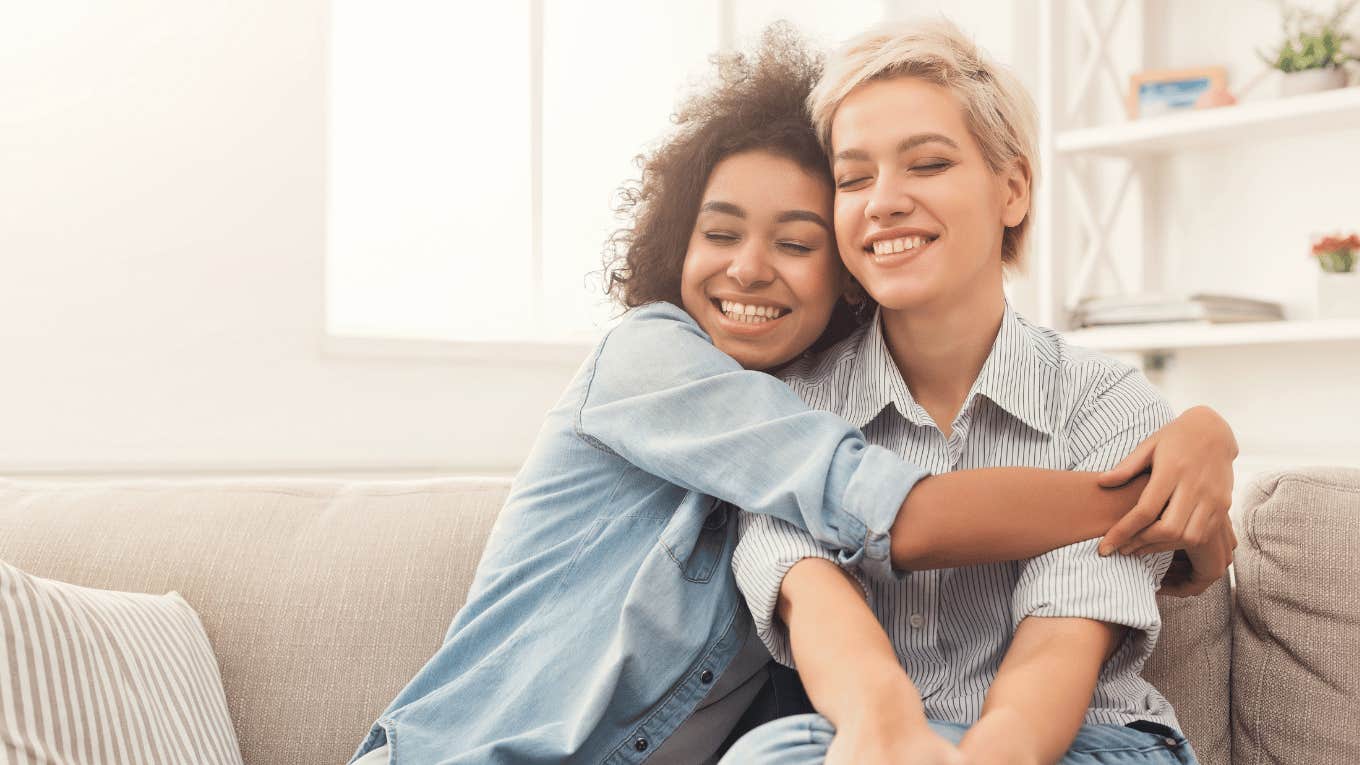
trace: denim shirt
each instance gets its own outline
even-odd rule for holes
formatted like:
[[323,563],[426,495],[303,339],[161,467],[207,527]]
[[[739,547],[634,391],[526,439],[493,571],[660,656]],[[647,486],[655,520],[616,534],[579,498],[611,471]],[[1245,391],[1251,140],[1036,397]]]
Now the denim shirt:
[[720,350],[685,311],[667,302],[635,308],[603,338],[549,414],[493,528],[466,600],[437,651],[375,722],[351,761],[386,741],[393,765],[447,763],[636,763],[644,761],[693,711],[739,649],[752,625],[729,566],[736,542],[735,507],[777,517],[807,530],[850,564],[889,574],[889,530],[908,491],[925,473],[884,448],[868,444],[860,431],[832,413],[810,409],[789,387],[767,373],[745,370]]

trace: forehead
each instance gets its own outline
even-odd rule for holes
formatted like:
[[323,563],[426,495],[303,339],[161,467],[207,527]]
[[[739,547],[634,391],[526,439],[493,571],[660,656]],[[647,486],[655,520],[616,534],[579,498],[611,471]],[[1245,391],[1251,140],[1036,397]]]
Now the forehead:
[[969,130],[963,107],[956,95],[947,88],[913,77],[896,77],[866,82],[858,86],[847,95],[834,114],[831,127],[831,147],[833,155],[849,148],[874,150],[897,145],[900,140],[919,133],[938,133],[950,138],[962,148],[976,147]]
[[764,151],[746,151],[726,157],[718,163],[710,174],[704,193],[704,201],[717,200],[733,203],[751,212],[805,209],[816,211],[829,208],[833,190],[829,182],[808,172],[793,160]]

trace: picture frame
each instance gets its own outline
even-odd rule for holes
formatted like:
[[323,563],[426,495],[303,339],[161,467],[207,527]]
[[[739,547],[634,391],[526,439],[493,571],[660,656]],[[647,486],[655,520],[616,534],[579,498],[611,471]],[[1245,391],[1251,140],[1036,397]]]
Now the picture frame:
[[1196,108],[1196,103],[1201,96],[1212,90],[1226,90],[1226,68],[1221,66],[1204,67],[1166,70],[1150,70],[1134,74],[1130,79],[1130,85],[1126,101],[1126,107],[1130,119],[1142,119]]

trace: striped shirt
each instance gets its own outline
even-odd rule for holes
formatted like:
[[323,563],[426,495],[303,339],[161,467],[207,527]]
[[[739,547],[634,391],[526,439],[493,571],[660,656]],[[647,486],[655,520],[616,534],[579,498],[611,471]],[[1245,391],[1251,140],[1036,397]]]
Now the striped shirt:
[[[810,405],[837,413],[862,430],[870,442],[890,449],[934,474],[963,469],[1010,466],[1089,471],[1107,471],[1174,416],[1169,405],[1136,368],[1065,342],[1055,331],[1031,325],[1007,304],[994,344],[946,438],[926,411],[913,398],[888,351],[878,319],[823,354],[795,362],[780,375]],[[1154,592],[1170,564],[1171,554],[1100,557],[1096,540],[1087,540],[1028,560],[872,577],[850,566],[922,699],[928,719],[969,724],[976,721],[1017,626],[1027,616],[1085,618],[1127,626],[1126,637],[1101,672],[1084,722],[1094,724],[1124,724],[1141,718],[1179,729],[1172,707],[1139,673],[1155,644],[1161,623]],[[774,613],[781,578],[795,562],[811,556],[837,561],[837,555],[797,528],[773,517],[740,513],[741,538],[733,562],[737,582],[753,614],[759,634],[777,661],[794,666],[786,631]]]

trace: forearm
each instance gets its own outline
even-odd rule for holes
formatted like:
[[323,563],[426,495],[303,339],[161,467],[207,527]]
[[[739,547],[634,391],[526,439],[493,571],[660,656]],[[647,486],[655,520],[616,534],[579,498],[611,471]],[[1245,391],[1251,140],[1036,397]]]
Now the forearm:
[[1028,617],[1022,621],[985,700],[981,717],[965,736],[960,748],[986,762],[1025,762],[1054,763],[1062,758],[1081,726],[1103,664],[1116,647],[1125,630],[1121,627],[1088,619]]
[[891,553],[894,566],[902,570],[924,570],[1030,558],[1069,544],[1100,536],[1135,505],[1148,479],[1143,475],[1118,488],[1101,488],[1097,483],[1098,473],[1010,467],[959,471],[927,477],[916,484],[904,502],[891,529]]
[[824,559],[806,558],[794,565],[784,577],[777,603],[777,616],[787,625],[794,661],[813,706],[839,729],[864,723],[868,716],[897,725],[926,727],[926,722],[919,694],[899,662],[887,634],[870,609],[857,582],[835,564]]

